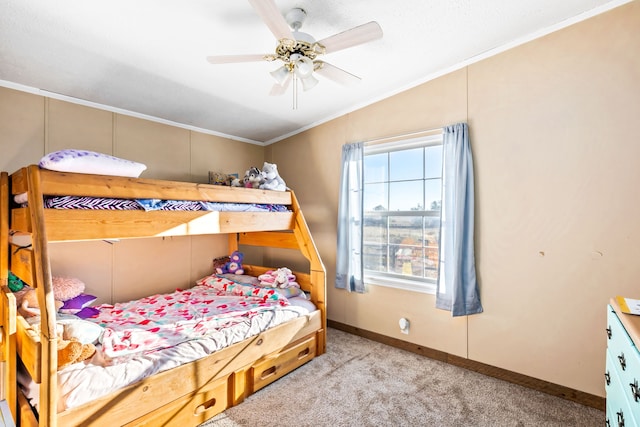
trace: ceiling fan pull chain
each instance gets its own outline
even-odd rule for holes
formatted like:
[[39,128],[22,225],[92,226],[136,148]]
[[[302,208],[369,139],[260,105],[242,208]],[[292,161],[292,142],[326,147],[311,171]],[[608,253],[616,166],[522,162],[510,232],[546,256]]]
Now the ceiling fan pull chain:
[[293,84],[293,88],[292,92],[293,96],[293,101],[292,110],[296,110],[298,106],[297,103],[298,82],[297,81],[298,79],[295,73],[292,73]]

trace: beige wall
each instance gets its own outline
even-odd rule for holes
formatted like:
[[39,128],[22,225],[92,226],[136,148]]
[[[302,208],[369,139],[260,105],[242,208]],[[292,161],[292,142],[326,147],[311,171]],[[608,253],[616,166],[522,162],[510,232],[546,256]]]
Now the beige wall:
[[[637,125],[640,109],[640,2],[632,3],[472,65],[268,147],[268,152],[296,191],[328,271],[328,317],[333,320],[601,396],[604,392],[606,303],[615,294],[639,297],[640,221],[636,219],[640,204],[640,146]],[[439,127],[459,121],[469,122],[476,177],[476,257],[484,314],[452,319],[448,313],[434,308],[434,296],[371,286],[363,296],[334,289],[336,218],[341,146],[345,143]],[[396,322],[404,315],[412,321],[410,335],[401,334]]]
[[[12,172],[24,165],[37,163],[45,153],[66,148],[88,149],[145,163],[148,167],[141,177],[207,183],[209,170],[243,175],[249,165],[263,165],[265,147],[235,141],[194,131],[0,87],[0,170]],[[52,244],[50,252],[53,274],[78,277],[86,283],[88,291],[100,297],[98,302],[121,301],[148,295],[148,284],[153,284],[155,292],[175,290],[176,287],[186,287],[211,271],[211,259],[228,253],[226,235],[123,240],[119,242],[81,242]]]

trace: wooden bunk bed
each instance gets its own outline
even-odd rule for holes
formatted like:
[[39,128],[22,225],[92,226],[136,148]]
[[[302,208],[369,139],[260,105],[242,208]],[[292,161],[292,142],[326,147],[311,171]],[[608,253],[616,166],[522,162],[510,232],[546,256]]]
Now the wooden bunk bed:
[[[325,289],[325,270],[295,196],[290,190],[282,192],[167,181],[48,171],[31,164],[10,175],[3,173],[0,177],[1,204],[0,257],[0,279],[3,290],[0,300],[1,330],[2,398],[6,399],[19,426],[125,425],[173,425],[196,426],[227,408],[239,404],[249,395],[324,352],[326,332]],[[229,252],[248,245],[299,250],[309,263],[309,270],[295,273],[302,289],[308,293],[317,310],[305,316],[295,318],[203,358],[149,377],[102,398],[58,413],[57,380],[56,313],[48,248],[48,242],[195,235],[199,234],[228,234]],[[288,206],[288,212],[142,211],[70,210],[47,209],[42,202],[44,196],[86,196],[128,199],[137,198],[278,204]],[[7,287],[9,271],[36,289],[41,312],[39,335],[18,313],[15,297]],[[16,365],[19,358],[39,387],[40,400],[37,416],[16,385]],[[11,243],[10,232],[31,236],[31,247],[19,249]],[[264,273],[269,267],[244,264],[255,276]],[[13,196],[27,193],[27,207],[13,203]]]

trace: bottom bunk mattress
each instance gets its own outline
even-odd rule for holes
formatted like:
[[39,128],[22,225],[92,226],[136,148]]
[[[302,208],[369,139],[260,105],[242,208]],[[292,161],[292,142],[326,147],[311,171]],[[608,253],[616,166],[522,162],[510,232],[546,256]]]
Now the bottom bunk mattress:
[[[95,353],[89,360],[73,364],[58,371],[58,413],[79,406],[158,373],[204,357],[295,318],[307,315],[313,311],[313,305],[302,296],[288,299],[275,288],[264,288],[236,282],[215,275],[202,278],[193,288],[168,294],[156,295],[121,304],[96,306],[98,314],[85,320],[103,328]],[[38,408],[38,385],[33,382],[24,369],[19,369],[18,381],[23,392],[33,407]]]

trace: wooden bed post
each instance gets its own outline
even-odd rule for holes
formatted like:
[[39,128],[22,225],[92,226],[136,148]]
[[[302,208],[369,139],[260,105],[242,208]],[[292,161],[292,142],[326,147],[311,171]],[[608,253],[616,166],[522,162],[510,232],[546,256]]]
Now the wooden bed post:
[[238,238],[238,233],[231,233],[229,234],[228,235],[228,252],[229,254],[239,249]]
[[312,299],[322,314],[322,322],[323,330],[317,334],[318,344],[317,343],[318,355],[323,354],[326,350],[326,329],[327,325],[326,312],[326,270],[323,264],[311,235],[309,228],[301,212],[299,204],[295,194],[291,190],[292,206],[295,213],[295,221],[294,234],[302,253],[310,261],[310,268],[311,282],[313,283],[312,294]]
[[52,279],[44,218],[43,194],[40,186],[39,167],[34,164],[26,168],[28,187],[28,203],[32,229],[32,247],[34,260],[33,272],[41,314],[41,347],[42,366],[40,390],[39,417],[39,424],[50,427],[57,427],[57,348],[56,325],[56,312],[52,284]]
[[8,174],[3,171],[0,175],[0,284],[2,288],[2,293],[0,305],[1,325],[0,343],[1,347],[0,357],[1,369],[0,377],[2,381],[0,388],[0,399],[6,400],[11,411],[13,418],[17,420],[17,386],[16,375],[17,363],[15,355],[16,347],[16,300],[12,292],[8,287],[9,265],[9,212],[10,194]]

